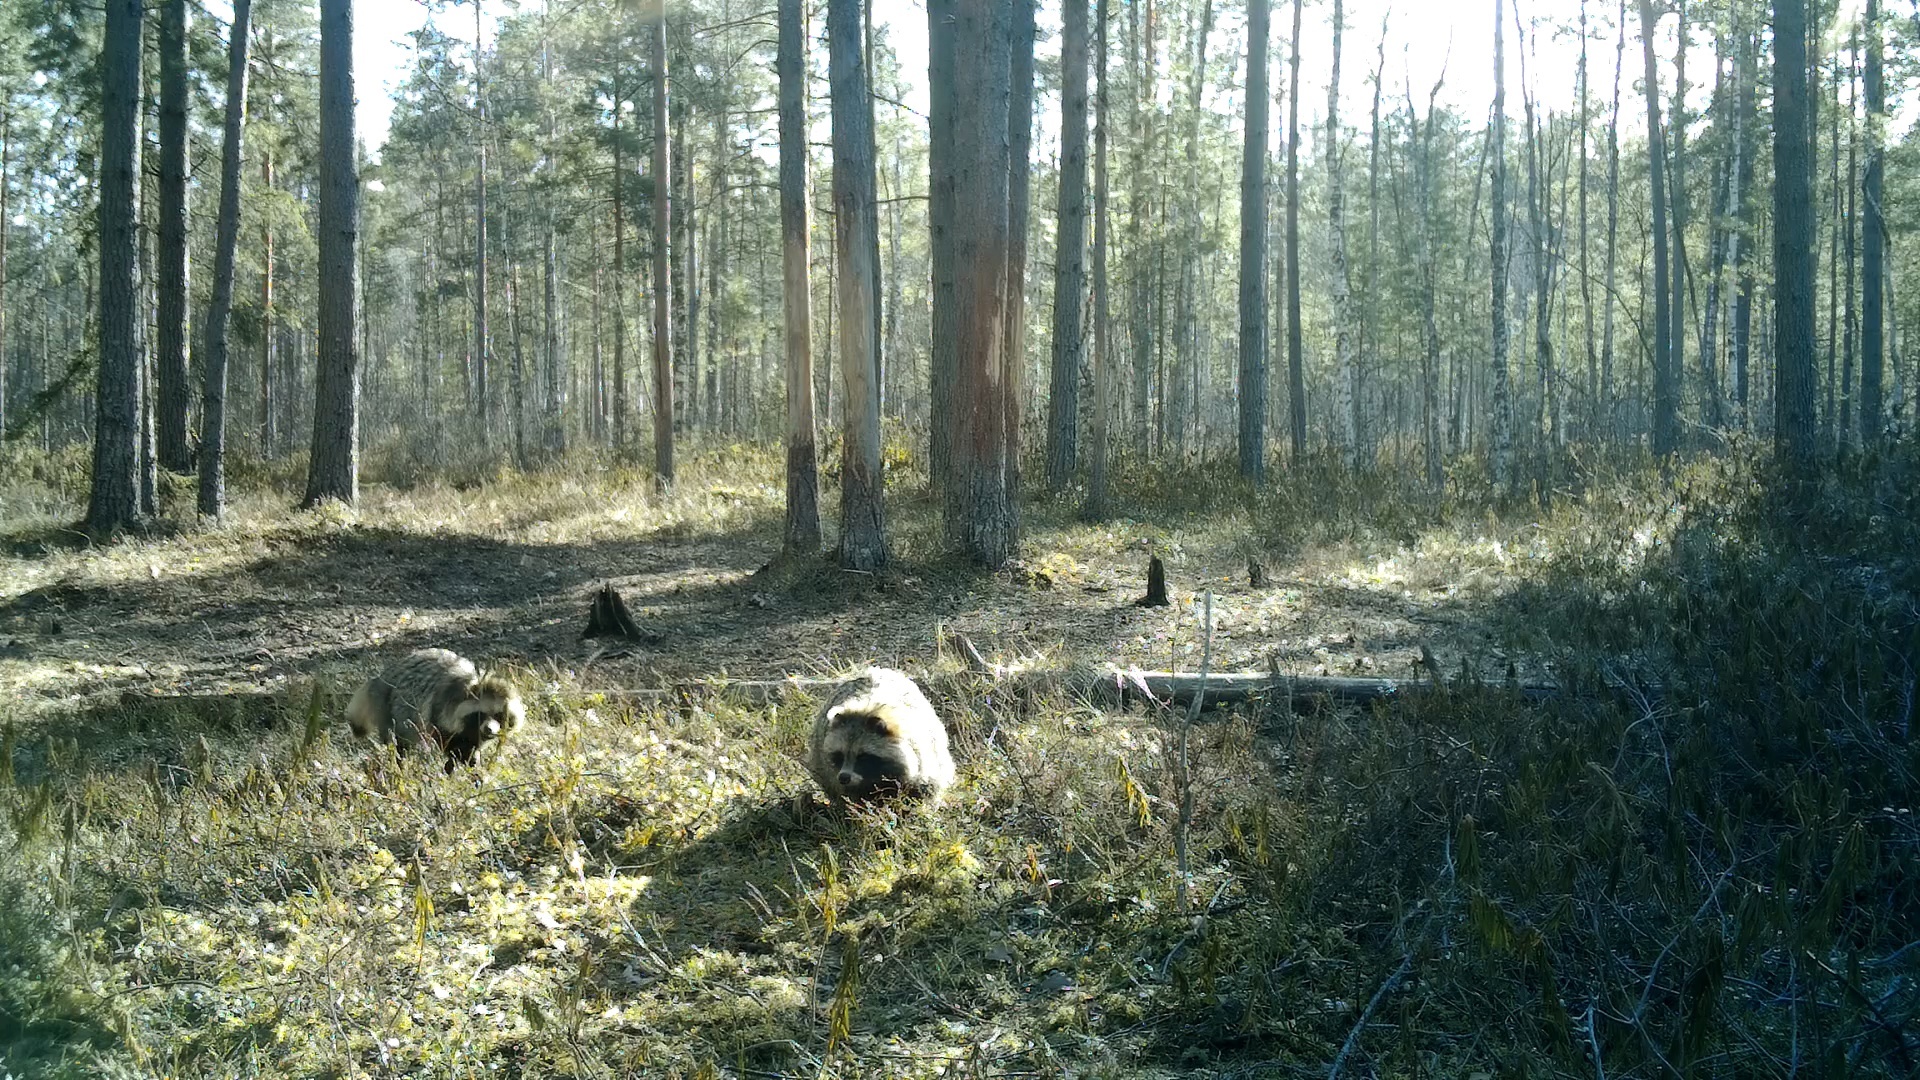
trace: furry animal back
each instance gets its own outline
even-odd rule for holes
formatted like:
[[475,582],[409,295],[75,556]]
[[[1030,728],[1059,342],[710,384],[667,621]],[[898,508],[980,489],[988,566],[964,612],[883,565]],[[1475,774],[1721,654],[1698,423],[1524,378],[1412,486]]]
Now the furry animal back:
[[821,787],[835,801],[859,801],[896,795],[937,799],[954,780],[955,772],[945,725],[914,680],[898,670],[874,667],[861,671],[836,686],[817,712],[809,745],[808,768]]
[[443,745],[450,763],[470,763],[482,745],[504,735],[524,720],[525,708],[516,690],[503,678],[479,673],[472,662],[446,649],[421,649],[394,663],[359,689],[348,706],[347,719],[356,736],[393,743],[404,751],[428,741]]

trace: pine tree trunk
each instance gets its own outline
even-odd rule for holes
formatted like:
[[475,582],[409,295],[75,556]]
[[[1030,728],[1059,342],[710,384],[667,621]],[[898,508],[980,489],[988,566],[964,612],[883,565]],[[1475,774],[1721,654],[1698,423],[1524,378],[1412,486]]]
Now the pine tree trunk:
[[159,49],[161,86],[160,112],[158,257],[157,264],[158,316],[156,361],[158,381],[158,453],[161,466],[180,474],[193,468],[189,431],[188,301],[187,118],[187,43],[188,21],[186,0],[164,0],[160,13]]
[[251,0],[235,0],[229,42],[229,59],[222,155],[221,188],[216,233],[214,278],[205,331],[202,441],[200,447],[198,513],[217,519],[224,511],[226,503],[224,465],[229,335],[239,223],[248,68],[249,29]]
[[954,261],[954,164],[950,159],[954,125],[961,122],[959,103],[954,100],[956,37],[953,32],[955,0],[927,0],[929,31],[929,201],[931,285],[930,413],[928,461],[930,486],[938,493],[946,490],[950,476],[958,363],[955,311],[956,268]]
[[1191,385],[1199,365],[1198,322],[1200,257],[1204,234],[1200,149],[1208,38],[1213,24],[1213,0],[1202,0],[1190,73],[1188,130],[1185,151],[1187,196],[1183,201],[1184,216],[1180,252],[1174,367],[1167,402],[1167,425],[1176,457],[1184,464],[1189,446],[1190,413],[1198,412],[1199,403]]
[[[1441,345],[1437,317],[1437,259],[1434,242],[1433,207],[1434,170],[1433,151],[1438,119],[1437,99],[1443,85],[1443,75],[1431,89],[1424,126],[1420,129],[1415,158],[1416,184],[1420,215],[1421,309],[1425,350],[1422,374],[1422,428],[1425,445],[1425,469],[1428,486],[1437,493],[1444,490],[1443,435],[1440,429],[1440,393]],[[1409,88],[1408,112],[1410,119],[1416,116]]]
[[1505,0],[1495,0],[1495,88],[1489,156],[1492,170],[1491,182],[1490,231],[1492,298],[1492,412],[1491,455],[1492,477],[1497,490],[1509,494],[1516,480],[1512,458],[1512,401],[1508,355],[1510,329],[1507,314],[1507,280],[1509,263],[1505,149],[1504,15],[1501,7]]
[[[1339,123],[1339,85],[1344,12],[1342,0],[1335,0],[1332,21],[1333,39],[1327,115],[1328,210],[1331,282],[1337,375],[1336,418],[1343,461],[1350,470],[1359,467],[1359,393],[1357,363],[1352,331],[1353,317],[1346,240],[1342,134]],[[1250,86],[1249,101],[1255,98]],[[1264,100],[1264,83],[1260,97]]]
[[496,414],[490,382],[491,358],[487,224],[487,113],[483,66],[482,29],[483,0],[473,0],[476,35],[474,46],[474,83],[477,120],[473,140],[476,157],[475,188],[474,339],[474,383],[479,417],[478,434],[482,448],[490,448]]
[[100,264],[98,344],[99,362],[92,480],[86,525],[90,532],[103,538],[138,522],[141,516],[136,473],[140,468],[141,356],[137,220],[135,216],[140,155],[139,100],[141,89],[141,5],[139,0],[108,0],[102,46],[102,110],[97,237]]
[[668,130],[669,74],[667,69],[665,9],[650,20],[650,61],[653,78],[653,250],[654,300],[652,352],[654,387],[654,440],[656,485],[663,490],[675,480],[674,439],[675,399],[672,324],[669,290],[665,286],[669,280],[671,247],[671,207]]
[[307,490],[302,505],[311,507],[332,499],[353,503],[357,498],[358,376],[356,243],[359,223],[352,44],[353,13],[351,0],[321,0],[319,215],[318,243],[319,333],[315,415]]
[[1011,0],[1012,12],[1009,107],[1007,279],[1005,289],[1005,330],[1003,383],[1006,488],[1012,531],[1018,535],[1022,440],[1027,371],[1027,287],[1032,123],[1034,108],[1035,45],[1038,0]]
[[1689,262],[1686,245],[1686,231],[1690,210],[1685,179],[1686,159],[1686,121],[1685,100],[1687,91],[1686,60],[1690,34],[1685,0],[1678,0],[1675,6],[1677,15],[1674,102],[1668,124],[1661,134],[1671,142],[1671,170],[1668,188],[1671,204],[1673,254],[1669,266],[1668,382],[1673,412],[1671,450],[1679,450],[1679,414],[1684,400],[1687,371],[1685,360],[1687,333],[1686,305]]
[[1669,275],[1667,213],[1668,206],[1664,164],[1666,150],[1660,118],[1657,65],[1653,42],[1657,18],[1649,0],[1639,0],[1646,98],[1649,130],[1649,170],[1652,215],[1654,316],[1652,369],[1653,381],[1652,449],[1656,457],[1665,457],[1677,449],[1677,401],[1671,316],[1673,295],[1669,290]]
[[1266,164],[1268,152],[1268,125],[1267,58],[1270,6],[1268,0],[1249,0],[1248,21],[1246,116],[1241,179],[1239,294],[1239,474],[1257,485],[1264,483],[1266,464],[1267,337],[1268,301]]
[[[870,572],[884,567],[888,560],[879,418],[877,351],[872,317],[878,270],[872,265],[874,246],[865,232],[875,218],[867,212],[876,195],[876,166],[862,34],[861,0],[829,0],[828,30],[833,150],[832,190],[837,258],[842,269],[836,282],[840,312],[839,357],[845,397],[843,438],[840,564],[847,569]],[[956,431],[954,466],[958,467],[960,433]],[[1004,101],[998,111],[1004,123]],[[1004,260],[997,270],[1004,275]]]
[[[263,459],[271,459],[278,444],[277,418],[278,406],[275,400],[273,370],[276,357],[276,346],[274,296],[275,274],[275,234],[270,222],[262,222],[261,324],[258,413],[257,422],[260,454]],[[262,191],[271,194],[274,184],[274,165],[272,149],[269,145],[262,157]],[[271,115],[270,106],[262,110],[269,122]]]
[[[542,262],[543,291],[542,304],[543,361],[545,376],[543,403],[544,446],[552,453],[561,453],[566,449],[567,436],[564,415],[564,389],[569,380],[562,368],[558,320],[558,279],[555,209],[557,191],[548,189],[543,209]],[[553,47],[549,27],[552,0],[545,0],[542,9],[542,45],[543,79],[550,96],[554,85]],[[557,137],[554,113],[550,105],[545,111],[543,155],[548,172],[554,169]]]
[[613,126],[613,151],[612,197],[614,254],[613,267],[613,293],[614,349],[612,379],[612,426],[614,447],[625,448],[627,440],[626,327],[624,297],[627,285],[625,254],[625,201],[626,175],[621,134],[621,117],[623,101],[616,75],[612,104]]
[[1099,85],[1095,102],[1093,291],[1094,355],[1092,376],[1095,401],[1091,428],[1092,447],[1089,492],[1083,514],[1090,520],[1102,520],[1109,514],[1109,482],[1110,424],[1112,408],[1112,366],[1108,270],[1109,226],[1108,203],[1109,80],[1108,49],[1109,0],[1097,0],[1095,34],[1095,70]]
[[1078,464],[1079,381],[1085,353],[1084,320],[1087,196],[1088,74],[1088,0],[1064,0],[1062,51],[1062,146],[1059,176],[1052,348],[1048,403],[1046,488],[1057,493],[1071,483]]
[[777,65],[779,85],[780,201],[782,231],[786,402],[786,515],[783,548],[788,555],[815,555],[821,550],[821,535],[811,349],[811,303],[809,279],[808,164],[806,97],[806,37],[804,0],[779,0]]
[[[7,416],[8,394],[7,303],[8,270],[7,253],[9,228],[8,203],[11,155],[13,148],[12,125],[13,115],[6,102],[0,100],[0,441],[4,441],[10,430],[6,422]],[[43,370],[48,359],[43,355],[41,362]],[[43,417],[48,410],[41,408]]]
[[1736,163],[1733,180],[1735,193],[1730,210],[1734,223],[1729,242],[1736,292],[1731,320],[1729,348],[1737,426],[1744,431],[1750,426],[1749,399],[1752,298],[1755,286],[1746,237],[1753,228],[1753,164],[1757,148],[1756,83],[1756,32],[1750,27],[1742,30],[1737,48],[1738,89],[1735,110]]
[[1814,382],[1814,278],[1811,173],[1811,132],[1807,68],[1807,20],[1804,0],[1774,0],[1774,256],[1776,281],[1774,318],[1776,377],[1775,410],[1775,447],[1789,465],[1805,472],[1812,468],[1816,449],[1813,400]]
[[[1301,319],[1298,165],[1302,0],[1295,0],[1291,41],[1286,193],[1286,233],[1289,407],[1291,458],[1297,464],[1303,461],[1306,451],[1307,419],[1303,337]],[[1242,470],[1247,467],[1243,455]]]
[[1883,403],[1884,395],[1884,219],[1882,210],[1886,108],[1883,63],[1883,31],[1880,21],[1879,0],[1867,0],[1865,32],[1867,36],[1865,69],[1866,117],[1866,161],[1862,204],[1862,305],[1860,430],[1863,445],[1876,446],[1884,435]]
[[1731,92],[1725,81],[1730,33],[1716,33],[1715,87],[1711,107],[1714,112],[1714,127],[1716,134],[1732,130],[1732,137],[1724,139],[1724,156],[1713,182],[1713,203],[1708,221],[1710,271],[1706,299],[1701,311],[1702,328],[1700,350],[1703,373],[1702,394],[1707,422],[1715,431],[1723,427],[1725,420],[1719,362],[1719,319],[1724,289],[1730,238],[1721,225],[1732,212],[1733,202],[1739,197],[1737,182],[1739,143],[1738,121],[1730,101]]
[[[1609,413],[1599,427],[1609,435],[1618,437],[1618,407],[1613,390],[1617,272],[1618,262],[1619,184],[1619,128],[1626,20],[1626,0],[1620,0],[1617,16],[1616,58],[1608,133],[1607,229],[1603,293],[1604,303],[1600,376],[1600,399]],[[1595,407],[1597,421],[1601,406],[1597,401]]]

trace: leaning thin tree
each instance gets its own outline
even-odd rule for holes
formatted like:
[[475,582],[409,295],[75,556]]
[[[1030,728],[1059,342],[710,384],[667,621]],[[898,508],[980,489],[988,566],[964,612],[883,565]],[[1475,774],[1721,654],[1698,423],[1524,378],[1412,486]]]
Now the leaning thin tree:
[[358,345],[358,264],[356,246],[359,218],[355,135],[352,0],[321,0],[318,286],[319,297],[316,408],[305,508],[335,499],[352,503],[357,499]]
[[224,465],[228,348],[240,206],[240,192],[248,69],[249,28],[251,0],[235,0],[229,45],[229,67],[222,156],[221,191],[217,223],[214,281],[205,328],[202,442],[200,453],[198,509],[203,516],[219,517],[226,504]]

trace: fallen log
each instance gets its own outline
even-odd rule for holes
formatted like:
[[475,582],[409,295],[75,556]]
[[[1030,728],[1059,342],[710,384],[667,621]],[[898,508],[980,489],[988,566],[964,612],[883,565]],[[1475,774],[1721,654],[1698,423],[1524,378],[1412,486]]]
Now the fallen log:
[[[1169,706],[1190,706],[1197,695],[1203,708],[1262,698],[1304,708],[1320,702],[1363,704],[1430,692],[1439,684],[1426,680],[1276,674],[1271,672],[1200,673],[1087,668],[1009,670],[995,666],[992,670],[918,676],[930,691],[945,696],[998,692],[1019,694],[1052,691],[1085,698],[1097,704],[1115,708],[1131,701],[1151,700]],[[663,687],[608,690],[610,696],[646,702],[678,702],[710,697],[753,706],[776,704],[791,695],[817,696],[837,684],[835,679],[794,676],[782,679],[694,679],[675,682]],[[1532,703],[1560,696],[1562,688],[1549,684],[1507,684],[1506,690]]]

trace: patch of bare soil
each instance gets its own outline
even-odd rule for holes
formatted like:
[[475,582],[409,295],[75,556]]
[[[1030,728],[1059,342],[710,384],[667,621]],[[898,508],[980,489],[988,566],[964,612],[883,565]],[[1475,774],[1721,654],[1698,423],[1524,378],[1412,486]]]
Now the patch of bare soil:
[[[1412,678],[1424,646],[1451,675],[1466,660],[1482,677],[1501,678],[1509,661],[1492,648],[1468,591],[1451,582],[1382,580],[1323,552],[1268,566],[1265,586],[1249,584],[1245,556],[1226,538],[1170,540],[1146,526],[1041,525],[1030,533],[1021,564],[997,574],[907,557],[879,576],[840,571],[826,558],[774,565],[779,538],[763,512],[732,528],[644,527],[629,538],[539,539],[509,527],[496,536],[439,529],[363,513],[360,523],[262,528],[235,557],[203,559],[192,535],[159,541],[133,555],[85,555],[60,568],[24,556],[0,588],[0,686],[29,710],[96,693],[223,694],[273,690],[300,676],[353,680],[401,651],[429,645],[454,648],[481,660],[570,673],[588,685],[633,686],[695,676],[769,677],[826,671],[861,661],[932,664],[944,633],[965,632],[990,659],[1043,666],[1070,662],[1194,670],[1202,664],[1201,590],[1213,590],[1213,669]],[[593,593],[604,583],[618,588],[648,640],[632,642],[582,638]],[[1140,608],[1149,548],[1166,557],[1173,604]]]

